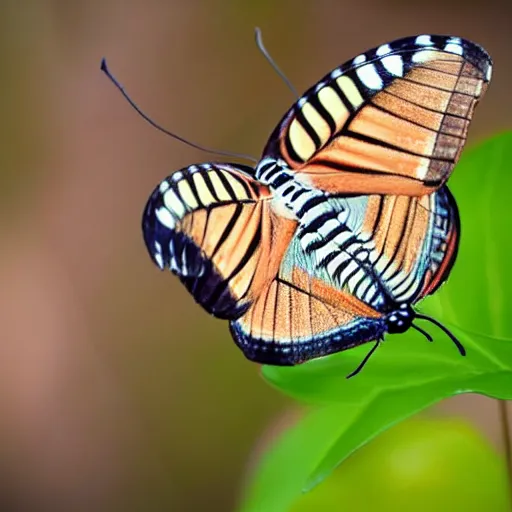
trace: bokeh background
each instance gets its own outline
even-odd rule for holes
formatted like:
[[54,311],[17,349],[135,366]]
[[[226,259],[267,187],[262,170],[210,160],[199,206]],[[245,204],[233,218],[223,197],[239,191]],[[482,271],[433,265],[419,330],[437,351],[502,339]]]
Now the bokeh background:
[[[162,135],[139,119],[99,69],[102,56],[135,99],[154,119],[185,137],[210,146],[258,155],[275,125],[294,98],[258,52],[253,39],[254,26],[261,26],[267,48],[297,88],[303,91],[332,68],[368,48],[399,37],[419,33],[452,33],[484,44],[496,62],[493,83],[476,114],[470,133],[470,143],[512,126],[510,9],[508,1],[436,0],[425,1],[379,0],[252,1],[218,0],[110,0],[78,2],[59,0],[4,0],[0,5],[0,213],[0,510],[229,511],[236,505],[242,484],[262,445],[298,413],[297,405],[269,387],[231,341],[226,324],[205,314],[171,274],[161,274],[149,259],[141,237],[140,223],[143,206],[156,183],[176,169],[212,158]],[[465,396],[442,403],[440,412],[469,416],[500,447],[497,403],[483,397]]]

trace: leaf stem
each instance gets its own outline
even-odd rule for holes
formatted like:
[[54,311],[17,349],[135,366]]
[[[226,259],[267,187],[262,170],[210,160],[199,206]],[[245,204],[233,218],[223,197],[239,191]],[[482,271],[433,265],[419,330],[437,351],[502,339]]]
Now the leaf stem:
[[508,412],[507,400],[498,400],[499,413],[500,417],[500,421],[502,432],[503,442],[507,466],[508,477],[509,485],[509,496],[512,501],[512,446],[510,436],[510,423],[509,419]]

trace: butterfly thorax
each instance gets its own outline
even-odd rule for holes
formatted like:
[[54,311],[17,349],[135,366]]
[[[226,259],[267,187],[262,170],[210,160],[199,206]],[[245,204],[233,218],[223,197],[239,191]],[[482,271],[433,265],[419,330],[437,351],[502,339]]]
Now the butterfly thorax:
[[284,161],[271,158],[264,158],[258,165],[255,170],[256,178],[262,183],[268,186],[273,193],[274,197],[275,209],[279,212],[283,213],[283,208],[287,210],[286,215],[290,215],[299,220],[303,217],[310,200],[315,202],[325,202],[326,196],[324,192],[306,184],[297,179],[297,173],[291,169]]

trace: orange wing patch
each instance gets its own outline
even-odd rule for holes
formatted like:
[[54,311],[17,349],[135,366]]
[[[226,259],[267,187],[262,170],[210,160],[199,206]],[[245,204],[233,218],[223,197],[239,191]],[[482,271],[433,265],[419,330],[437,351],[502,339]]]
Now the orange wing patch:
[[[484,86],[483,73],[475,77],[475,69],[460,58],[453,62],[456,56],[450,56],[450,61],[442,61],[454,74],[450,74],[436,69],[437,63],[424,63],[421,68],[413,68],[406,77],[396,79],[357,113],[336,138],[313,156],[307,164],[298,170],[303,180],[332,193],[344,192],[347,181],[350,193],[397,193],[409,195],[421,195],[431,193],[445,182],[459,158],[466,139],[468,125]],[[337,180],[333,168],[343,173]],[[350,179],[346,172],[355,173],[356,179]]]
[[296,222],[285,218],[276,216],[270,208],[270,202],[259,201],[252,203],[228,204],[211,208],[208,212],[201,210],[188,214],[176,227],[176,231],[184,233],[201,249],[205,257],[210,260],[221,278],[228,280],[231,292],[235,300],[243,299],[248,302],[257,298],[277,273],[283,255],[286,250],[296,228]]
[[288,343],[293,340],[312,339],[323,335],[327,332],[349,323],[359,317],[380,318],[382,315],[352,295],[336,289],[319,279],[310,276],[302,269],[294,267],[291,281],[287,281],[278,275],[272,282],[267,291],[261,294],[254,302],[245,315],[238,322],[241,328],[247,333],[266,342],[279,343]]

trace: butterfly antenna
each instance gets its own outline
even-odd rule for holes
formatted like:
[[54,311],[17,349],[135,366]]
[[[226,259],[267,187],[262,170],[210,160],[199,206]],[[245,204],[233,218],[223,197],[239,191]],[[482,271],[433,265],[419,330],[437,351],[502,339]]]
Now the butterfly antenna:
[[111,73],[107,65],[105,57],[101,62],[101,69],[113,83],[134,110],[147,122],[152,126],[161,132],[189,146],[204,152],[242,159],[257,163],[257,159],[248,155],[225,151],[208,148],[192,142],[164,128],[151,119],[148,115],[143,112],[131,98],[127,93],[124,88]]
[[348,379],[353,377],[359,373],[361,371],[368,361],[378,347],[381,342],[381,339],[379,339],[367,354],[365,357],[356,369],[346,377]]
[[291,83],[286,76],[280,69],[270,55],[266,49],[263,42],[262,38],[262,34],[260,28],[256,27],[255,32],[255,37],[258,48],[268,62],[284,82],[297,99],[300,97],[296,89]]
[[441,323],[435,319],[426,315],[416,313],[415,316],[419,319],[423,319],[429,321],[444,331],[450,338],[456,346],[462,356],[466,356],[466,351],[464,347],[461,342],[457,339],[453,333]]
[[432,337],[429,333],[418,326],[414,324],[411,324],[411,328],[412,327],[423,335],[429,342],[433,342],[433,338]]

